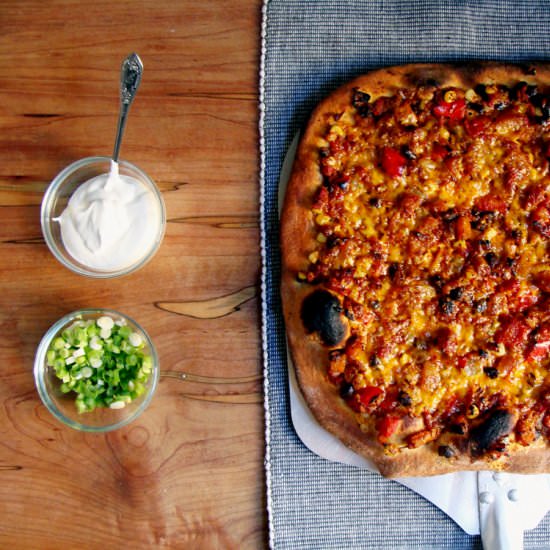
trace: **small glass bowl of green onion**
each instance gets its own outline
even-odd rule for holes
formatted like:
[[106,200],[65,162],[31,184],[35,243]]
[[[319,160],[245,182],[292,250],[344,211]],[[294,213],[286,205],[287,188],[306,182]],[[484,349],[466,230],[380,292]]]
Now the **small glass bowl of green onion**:
[[105,309],[83,309],[69,314],[60,319],[45,333],[37,349],[34,366],[35,383],[40,397],[48,409],[58,420],[75,429],[92,432],[107,432],[121,427],[136,419],[150,403],[157,386],[160,372],[158,357],[153,343],[143,328],[130,318],[116,311]]

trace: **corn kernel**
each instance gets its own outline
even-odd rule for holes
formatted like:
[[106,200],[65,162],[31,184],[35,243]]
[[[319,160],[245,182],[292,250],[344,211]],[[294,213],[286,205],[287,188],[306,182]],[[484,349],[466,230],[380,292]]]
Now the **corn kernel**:
[[303,272],[298,272],[297,276],[299,280],[306,280],[307,278],[306,274]]
[[372,183],[375,185],[379,185],[383,183],[385,178],[384,179],[384,174],[380,171],[376,169],[374,169],[371,174]]
[[493,226],[485,231],[484,236],[485,239],[490,241],[491,240],[496,236],[498,232],[497,231]]
[[316,224],[320,226],[326,225],[330,222],[330,218],[328,215],[324,214],[320,213],[322,214],[318,214],[315,219]]
[[446,127],[441,127],[439,133],[440,137],[445,140],[448,140],[450,136],[450,134]]
[[478,97],[477,93],[474,90],[474,89],[469,88],[465,93],[465,99],[470,102],[471,102],[475,101]]
[[330,133],[333,133],[341,137],[345,136],[345,133],[343,129],[338,125],[333,125],[330,130]]
[[309,254],[308,258],[310,262],[314,264],[317,263],[319,256],[319,252],[317,251],[313,251],[313,252]]
[[322,233],[318,233],[316,239],[317,241],[321,243],[325,243],[327,240],[326,236]]
[[475,404],[471,404],[468,409],[466,415],[467,419],[472,419],[478,416],[479,414],[479,409]]
[[446,91],[443,98],[446,103],[450,103],[456,100],[457,98],[457,96],[456,91],[452,90],[447,90],[449,91]]

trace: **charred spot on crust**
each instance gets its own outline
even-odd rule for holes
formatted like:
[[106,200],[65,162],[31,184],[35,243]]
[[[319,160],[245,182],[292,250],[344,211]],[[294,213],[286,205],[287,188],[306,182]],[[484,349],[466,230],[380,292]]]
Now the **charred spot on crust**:
[[507,435],[512,431],[514,424],[514,415],[507,410],[501,409],[496,409],[484,420],[478,425],[470,431],[470,447],[472,456],[477,457],[482,455],[493,447],[498,443],[499,439]]
[[316,290],[307,296],[302,303],[301,316],[304,326],[308,332],[317,332],[324,343],[328,346],[335,346],[343,340],[346,334],[346,327],[343,320],[343,309],[337,297],[330,292],[325,290]]

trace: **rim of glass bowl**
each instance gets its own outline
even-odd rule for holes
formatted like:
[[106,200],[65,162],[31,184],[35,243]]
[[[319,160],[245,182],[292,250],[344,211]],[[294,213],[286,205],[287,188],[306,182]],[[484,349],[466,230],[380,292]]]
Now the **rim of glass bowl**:
[[[33,370],[36,388],[43,403],[51,414],[64,424],[77,430],[89,432],[108,432],[123,427],[137,418],[149,405],[157,388],[160,375],[160,366],[156,349],[150,337],[143,327],[132,318],[115,310],[102,308],[91,308],[73,311],[56,321],[46,332],[43,336],[36,351]],[[122,318],[137,328],[143,335],[151,352],[153,364],[151,387],[141,403],[131,415],[117,422],[103,426],[91,426],[77,422],[67,417],[59,410],[51,399],[45,386],[44,379],[47,367],[46,362],[46,354],[50,343],[60,330],[81,315],[109,315]]]
[[164,200],[160,191],[154,181],[142,170],[132,163],[124,160],[119,160],[118,164],[136,172],[143,180],[153,193],[159,204],[161,217],[160,229],[154,247],[140,260],[126,268],[113,271],[96,271],[89,269],[82,265],[67,252],[66,256],[62,254],[57,245],[50,229],[52,204],[61,183],[72,173],[84,166],[91,164],[103,162],[110,163],[112,158],[103,156],[94,156],[80,159],[67,166],[56,175],[47,188],[42,200],[40,213],[42,233],[49,250],[60,263],[75,273],[92,278],[114,278],[129,274],[141,268],[152,259],[160,247],[166,230],[166,210]]

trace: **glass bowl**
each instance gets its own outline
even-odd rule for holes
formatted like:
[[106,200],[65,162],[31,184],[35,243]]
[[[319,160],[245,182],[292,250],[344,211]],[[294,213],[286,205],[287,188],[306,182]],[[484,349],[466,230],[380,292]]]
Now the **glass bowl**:
[[[131,227],[132,234],[125,243],[129,243],[130,247],[135,247],[127,263],[119,264],[121,250],[128,250],[128,246],[113,246],[109,261],[110,265],[100,266],[77,259],[68,249],[62,238],[60,216],[67,206],[70,198],[81,185],[95,177],[109,173],[112,160],[108,157],[88,157],[70,164],[55,177],[45,192],[41,207],[41,226],[45,241],[51,252],[64,266],[79,274],[96,278],[110,278],[129,274],[146,264],[156,253],[162,241],[166,225],[166,215],[164,202],[161,194],[154,182],[141,170],[130,162],[118,161],[120,175],[134,178],[142,184],[148,198],[145,220],[140,215],[138,223]],[[149,245],[142,248],[137,241],[136,230],[146,232],[146,241]],[[118,219],[113,228],[118,229],[121,223]],[[147,220],[147,215],[152,220]]]
[[[124,426],[136,419],[149,405],[158,384],[160,371],[158,357],[153,343],[143,328],[130,318],[118,312],[107,309],[83,309],[67,314],[50,327],[43,337],[37,349],[34,364],[34,373],[35,383],[40,397],[47,408],[57,419],[66,425],[78,430],[92,432],[107,432]],[[90,412],[79,412],[76,400],[77,393],[63,388],[63,381],[56,375],[55,366],[48,366],[48,350],[55,346],[60,349],[61,335],[66,329],[73,330],[76,323],[90,321],[94,322],[106,316],[114,320],[116,325],[129,327],[131,334],[130,338],[134,345],[138,343],[143,354],[150,357],[146,371],[150,370],[147,380],[142,380],[141,394],[130,401],[127,396],[120,397],[124,390],[117,392],[110,406],[97,407]],[[82,347],[88,357],[95,353],[90,349],[98,349],[92,331],[97,329],[84,329],[87,334],[81,338],[87,342]],[[95,388],[103,386],[106,382],[97,382],[100,371],[95,374],[93,368],[88,367],[89,371],[83,375]],[[75,368],[73,359],[65,359],[71,366],[72,371],[71,378],[78,378],[84,367]],[[107,343],[109,337],[104,333],[98,337]],[[70,355],[80,355],[71,349]],[[131,383],[130,387],[135,390],[135,384]],[[91,360],[82,365],[93,364]]]

